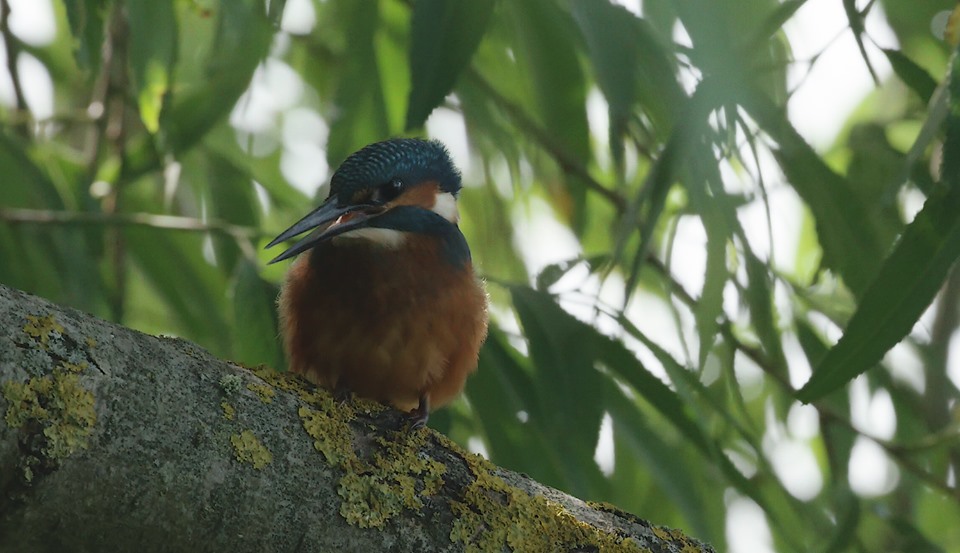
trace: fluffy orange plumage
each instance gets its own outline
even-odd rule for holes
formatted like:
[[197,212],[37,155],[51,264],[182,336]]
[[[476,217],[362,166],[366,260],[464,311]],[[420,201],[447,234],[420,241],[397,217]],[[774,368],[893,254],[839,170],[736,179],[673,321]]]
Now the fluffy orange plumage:
[[270,246],[312,229],[311,233],[276,258],[274,262],[305,252],[290,268],[279,301],[281,324],[290,369],[329,389],[347,391],[413,411],[413,426],[423,425],[430,409],[447,404],[462,390],[467,376],[476,369],[478,353],[487,331],[487,296],[474,272],[467,244],[457,225],[456,199],[461,179],[442,144],[414,139],[399,139],[373,144],[348,157],[332,178],[330,198],[275,239]]
[[424,396],[432,409],[446,404],[462,390],[466,377],[476,369],[478,351],[485,337],[487,325],[486,294],[469,266],[455,269],[442,260],[437,244],[427,238],[415,237],[396,249],[365,241],[347,239],[320,244],[309,255],[299,258],[289,271],[279,302],[284,341],[291,370],[329,389],[340,388],[408,410],[416,408]]

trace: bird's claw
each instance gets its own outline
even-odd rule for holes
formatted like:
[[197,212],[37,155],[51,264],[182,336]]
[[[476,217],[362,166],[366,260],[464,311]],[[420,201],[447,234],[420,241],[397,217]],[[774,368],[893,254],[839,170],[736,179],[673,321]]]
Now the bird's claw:
[[408,414],[408,431],[412,432],[425,427],[429,417],[429,402],[427,396],[421,396],[420,398],[419,405]]
[[334,399],[339,406],[343,406],[350,400],[351,396],[351,391],[347,387],[340,384],[336,384],[332,393]]

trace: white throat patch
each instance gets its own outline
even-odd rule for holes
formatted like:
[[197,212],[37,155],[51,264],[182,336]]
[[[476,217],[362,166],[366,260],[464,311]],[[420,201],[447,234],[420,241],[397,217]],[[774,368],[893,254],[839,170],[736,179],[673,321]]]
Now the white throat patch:
[[391,229],[366,227],[349,231],[333,238],[333,241],[337,241],[351,239],[362,239],[371,241],[387,248],[396,249],[400,247],[404,242],[406,237],[406,233]]
[[459,213],[457,208],[456,199],[450,192],[444,192],[437,195],[432,210],[452,223],[456,224],[459,220]]

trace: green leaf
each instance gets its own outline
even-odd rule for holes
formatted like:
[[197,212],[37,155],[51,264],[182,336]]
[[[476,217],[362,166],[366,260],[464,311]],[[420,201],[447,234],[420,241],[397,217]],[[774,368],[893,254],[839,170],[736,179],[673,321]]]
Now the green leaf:
[[287,0],[269,0],[268,17],[274,27],[279,27],[280,25]]
[[760,46],[780,31],[783,26],[796,12],[801,7],[805,4],[807,0],[784,0],[766,17],[758,29],[753,40],[747,43],[757,46]]
[[276,300],[279,291],[277,286],[266,281],[261,278],[254,263],[244,259],[237,265],[232,292],[234,323],[229,327],[232,332],[233,355],[235,359],[249,365],[265,364],[276,369],[283,367],[283,356],[279,340]]
[[597,350],[605,366],[616,376],[627,384],[685,436],[690,443],[705,453],[710,454],[711,450],[708,439],[694,419],[690,417],[677,394],[644,367],[637,357],[621,343],[598,333],[595,329],[591,329],[590,338],[601,343],[602,347]]
[[715,0],[711,2],[702,2],[690,0],[673,0],[677,10],[694,46],[689,52],[692,61],[705,75],[730,82],[735,88],[747,85],[756,87],[772,98],[786,99],[786,68],[790,62],[785,40],[775,36],[769,40],[757,41],[759,28],[761,35],[769,29],[771,18],[777,18],[776,11],[782,6],[778,0]]
[[[499,329],[492,327],[480,354],[478,371],[467,380],[466,395],[482,427],[492,461],[502,466],[529,474],[539,481],[565,487],[571,485],[564,479],[560,452],[556,442],[550,439],[540,423],[548,418],[539,405],[538,390],[530,374],[529,362],[507,344],[506,338]],[[527,416],[521,421],[521,412]]]
[[99,67],[101,60],[101,50],[103,41],[104,19],[107,12],[107,0],[79,0],[63,2],[72,34],[75,40],[74,54],[80,68],[91,70],[95,70]]
[[286,181],[279,169],[282,152],[279,148],[267,157],[255,157],[241,150],[237,143],[234,131],[227,126],[220,126],[211,130],[204,139],[205,155],[215,156],[225,163],[229,163],[235,171],[242,173],[250,180],[254,180],[264,188],[272,205],[280,210],[292,210],[291,216],[302,211],[305,205],[310,204],[310,199]]
[[[895,516],[891,522],[892,528],[896,530],[898,535],[898,549],[902,551],[909,551],[912,553],[945,553],[946,550],[931,539],[917,526],[918,522],[903,516]],[[939,536],[933,535],[938,540]]]
[[192,338],[218,355],[223,355],[230,350],[225,313],[224,291],[227,284],[222,274],[202,257],[202,234],[182,232],[172,232],[168,230],[133,226],[124,228],[123,235],[127,242],[127,253],[160,295],[189,333]]
[[601,378],[594,365],[596,352],[588,337],[596,334],[596,330],[571,316],[558,305],[551,296],[522,286],[515,286],[510,289],[516,311],[529,344],[530,356],[536,366],[535,379],[551,439],[567,439],[578,445],[578,454],[592,459],[603,409],[600,400]]
[[835,497],[833,501],[834,509],[837,514],[836,528],[832,532],[825,545],[824,553],[839,553],[850,550],[851,543],[856,537],[856,532],[862,517],[859,500],[846,486],[840,486],[835,491]]
[[679,152],[683,147],[684,134],[677,130],[672,135],[657,158],[650,167],[637,194],[628,205],[619,225],[614,243],[613,260],[618,260],[627,241],[633,230],[639,228],[640,239],[631,265],[626,287],[627,299],[634,292],[641,269],[654,242],[654,233],[665,207],[668,193],[677,177],[678,164],[674,161],[679,158]]
[[604,255],[583,257],[582,256],[552,264],[545,266],[536,277],[536,289],[545,292],[570,271],[579,266],[583,265],[592,273],[609,261],[609,256]]
[[417,0],[414,4],[412,17],[409,56],[412,86],[409,97],[406,120],[406,130],[421,127],[433,109],[438,106],[452,89],[458,77],[470,61],[487,27],[494,5],[493,0]]
[[698,365],[702,371],[712,347],[720,326],[720,317],[723,311],[723,291],[729,277],[726,264],[726,257],[727,241],[715,233],[707,233],[707,255],[703,289],[694,309],[694,314],[696,318],[699,341]]
[[341,0],[333,5],[337,10],[341,25],[345,30],[346,51],[350,53],[350,61],[343,70],[335,95],[335,104],[339,113],[332,121],[327,146],[327,159],[330,167],[337,167],[351,153],[370,143],[387,138],[392,134],[388,116],[383,81],[375,48],[375,36],[381,22],[380,5],[376,0]]
[[176,92],[169,110],[164,110],[160,122],[167,134],[167,141],[174,151],[182,151],[191,147],[232,110],[237,100],[246,89],[257,66],[269,50],[273,34],[271,25],[264,12],[262,4],[254,0],[233,0],[220,3],[216,34],[203,80]]
[[900,51],[892,49],[882,49],[897,76],[912,90],[916,93],[925,104],[929,103],[937,87],[937,83],[929,73]]
[[786,363],[781,343],[782,339],[776,323],[773,301],[773,292],[770,286],[767,266],[750,250],[748,245],[744,244],[745,249],[746,267],[749,284],[745,292],[751,318],[751,322],[764,350],[776,364],[774,368],[780,370],[780,376],[786,379]]
[[[204,151],[207,155],[203,157],[208,176],[204,184],[207,190],[206,199],[207,210],[212,217],[229,223],[256,228],[260,222],[260,208],[251,179],[227,159],[208,151]],[[235,238],[222,235],[213,235],[217,263],[225,273],[232,273],[241,253]]]
[[[103,316],[108,316],[104,301],[103,284],[94,250],[97,244],[87,233],[79,232],[76,227],[31,223],[10,224],[0,221],[0,282]],[[64,168],[46,164],[41,167],[32,160],[22,141],[7,134],[0,132],[0,171],[5,177],[0,189],[0,208],[24,208],[59,211],[67,207],[49,175],[49,170],[56,172]]]
[[[614,422],[614,431],[619,444],[629,448],[629,457],[646,464],[645,470],[651,472],[656,486],[663,489],[670,501],[680,509],[699,536],[705,536],[716,523],[707,516],[705,505],[712,498],[698,485],[699,475],[696,466],[703,462],[700,458],[679,455],[676,445],[663,436],[664,430],[656,425],[656,421],[648,417],[635,402],[630,401],[613,382],[609,381],[605,383],[604,400]],[[713,506],[722,508],[722,504]]]
[[912,223],[908,225],[893,251],[880,268],[875,280],[867,289],[843,336],[816,369],[812,377],[796,396],[803,402],[812,402],[839,388],[880,361],[884,354],[906,335],[935,296],[960,254],[960,110],[960,57],[954,55],[950,86],[952,111],[947,118],[942,170],[943,180],[934,190]]
[[130,33],[129,57],[141,119],[149,132],[156,133],[159,128],[160,114],[164,99],[171,85],[172,71],[177,55],[177,37],[178,29],[172,1],[166,0],[131,0],[126,3]]
[[886,249],[879,241],[862,204],[858,200],[848,180],[831,170],[787,120],[785,113],[757,91],[744,95],[744,107],[765,131],[779,143],[779,149],[773,153],[794,188],[813,213],[820,242],[824,251],[824,263],[839,273],[853,293],[860,297],[878,270]]
[[[518,64],[529,81],[524,82],[529,88],[526,104],[532,111],[557,148],[568,161],[586,167],[591,155],[589,130],[586,114],[586,81],[579,62],[577,49],[572,37],[576,37],[576,27],[569,15],[554,2],[547,0],[517,0],[504,4],[511,21],[516,43],[514,49]],[[556,205],[561,207],[560,214],[568,217],[576,231],[582,230],[586,223],[586,185],[576,177],[567,178],[565,191],[569,197],[555,199]]]
[[685,94],[676,79],[675,60],[647,22],[637,18],[622,6],[606,1],[572,2],[570,10],[586,42],[588,56],[595,73],[597,82],[608,102],[611,122],[611,147],[621,146],[613,150],[616,157],[622,154],[622,134],[626,129],[627,122],[633,115],[634,104],[639,101],[643,105],[645,114],[650,117],[659,135],[664,136],[671,127],[676,113]]
[[553,133],[577,160],[585,162],[590,156],[589,135],[585,108],[586,86],[571,33],[575,28],[567,15],[552,2],[544,0],[518,0],[508,4],[517,38],[518,60],[531,79],[532,91],[532,104],[534,111],[549,132]]

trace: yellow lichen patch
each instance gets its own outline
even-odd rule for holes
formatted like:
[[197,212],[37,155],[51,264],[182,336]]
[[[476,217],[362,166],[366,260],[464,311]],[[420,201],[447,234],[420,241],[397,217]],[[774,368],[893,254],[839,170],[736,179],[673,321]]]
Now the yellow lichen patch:
[[86,337],[85,341],[86,345],[90,348],[96,347],[97,345],[97,341],[91,337]]
[[23,328],[24,332],[36,339],[41,345],[46,346],[50,338],[51,333],[55,332],[63,334],[65,328],[57,322],[52,314],[40,317],[27,315],[28,322]]
[[272,462],[273,458],[271,453],[256,437],[250,430],[245,430],[238,434],[231,435],[230,439],[235,451],[236,458],[240,461],[252,464],[254,468],[258,470],[262,469]]
[[286,372],[278,372],[267,366],[261,365],[255,368],[247,368],[264,381],[268,385],[281,390],[295,392],[301,400],[323,411],[330,409],[337,409],[338,417],[345,420],[354,420],[357,411],[367,414],[375,414],[383,411],[388,407],[376,401],[358,397],[354,397],[349,401],[340,402],[334,399],[330,392],[309,382],[297,374]]
[[566,510],[562,505],[540,496],[532,496],[521,490],[507,484],[493,473],[494,466],[477,455],[464,455],[476,479],[464,492],[462,501],[452,503],[452,508],[456,518],[450,537],[452,541],[463,544],[467,552],[499,551],[508,548],[514,551],[542,553],[569,549],[571,545],[580,548],[594,548],[600,551],[624,551],[641,553],[646,550],[634,539],[603,531],[579,520]]
[[665,529],[655,526],[651,526],[651,530],[653,534],[662,540],[667,541],[672,540],[670,535]]
[[355,464],[357,460],[352,443],[352,433],[348,425],[344,422],[331,417],[325,412],[310,408],[302,405],[298,411],[304,428],[309,436],[314,439],[314,448],[323,454],[328,464],[344,468]]
[[78,375],[57,371],[52,375],[32,378],[25,382],[8,381],[3,384],[2,391],[8,405],[4,420],[10,427],[19,429],[31,422],[38,423],[46,440],[41,452],[50,459],[62,459],[81,449],[88,447],[88,440],[96,421],[95,402],[93,394],[81,386]]
[[84,371],[88,366],[88,362],[73,363],[66,361],[61,361],[60,368],[70,372],[76,373],[80,373]]
[[418,510],[423,507],[422,497],[437,494],[444,483],[445,465],[420,453],[424,444],[423,432],[415,434],[398,434],[396,440],[388,442],[385,451],[374,456],[372,462],[362,462],[340,480],[338,493],[343,499],[339,512],[350,523],[362,527],[382,527],[387,521],[401,513],[402,509]]
[[290,373],[281,373],[265,365],[261,365],[255,368],[250,369],[254,374],[271,386],[287,391],[298,392],[303,389],[303,381],[298,377]]
[[681,545],[681,553],[699,553],[704,549],[679,530],[654,526],[652,529],[656,535],[662,539]]
[[340,401],[324,388],[317,387],[295,374],[277,372],[263,365],[250,370],[267,384],[248,384],[247,388],[259,393],[262,389],[271,387],[296,393],[303,403],[297,411],[306,432],[313,440],[314,448],[322,454],[326,463],[345,472],[339,483],[338,492],[342,499],[340,513],[349,523],[363,527],[381,527],[404,509],[420,509],[423,505],[421,497],[438,493],[443,484],[443,477],[446,467],[440,462],[425,457],[420,452],[425,445],[425,433],[399,434],[397,439],[379,441],[380,451],[361,459],[355,450],[354,435],[349,423],[357,419],[357,413],[376,414],[388,408],[373,400],[353,398],[349,401]]
[[363,475],[353,472],[349,472],[341,478],[338,493],[343,500],[341,504],[340,513],[350,524],[364,528],[382,528],[388,520],[400,513],[401,509],[400,501],[389,485],[367,475]]
[[223,412],[224,418],[231,421],[235,419],[236,413],[235,408],[225,400],[220,403]]
[[253,382],[247,384],[247,389],[255,393],[263,403],[271,403],[275,394],[275,392],[273,388],[267,385],[252,383]]
[[422,497],[437,494],[443,484],[443,478],[446,468],[443,464],[420,453],[425,444],[424,432],[397,435],[396,439],[377,440],[380,450],[368,459],[361,459],[354,450],[353,433],[347,421],[353,417],[352,409],[349,413],[325,392],[312,398],[319,409],[302,406],[298,410],[305,430],[314,440],[314,447],[323,454],[327,463],[346,472],[339,482],[338,493],[342,499],[340,513],[349,523],[362,527],[381,527],[404,509],[416,510],[423,507]]

